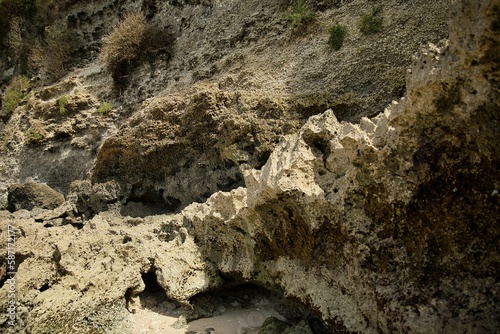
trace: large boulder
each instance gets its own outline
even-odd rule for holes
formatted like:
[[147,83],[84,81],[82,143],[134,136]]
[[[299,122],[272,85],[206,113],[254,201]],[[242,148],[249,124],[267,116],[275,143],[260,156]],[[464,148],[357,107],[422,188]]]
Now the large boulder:
[[53,209],[61,205],[65,200],[64,196],[46,184],[34,182],[27,182],[25,183],[13,184],[8,189],[8,210],[12,212],[23,209],[30,210],[36,207],[44,209]]

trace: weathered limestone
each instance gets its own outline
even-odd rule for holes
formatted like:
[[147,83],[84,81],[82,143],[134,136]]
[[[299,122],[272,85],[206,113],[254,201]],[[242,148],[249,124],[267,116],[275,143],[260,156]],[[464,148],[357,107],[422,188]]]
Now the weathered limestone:
[[[340,122],[332,109],[311,117],[300,127],[283,135],[264,164],[254,164],[220,127],[221,109],[234,103],[232,94],[210,89],[201,93],[210,103],[203,109],[192,101],[171,95],[152,100],[102,147],[91,180],[74,183],[66,206],[43,214],[21,210],[13,213],[1,212],[1,220],[19,227],[16,257],[19,261],[17,288],[19,325],[26,333],[127,332],[123,321],[126,303],[145,288],[140,274],[154,273],[167,296],[187,306],[194,295],[232,283],[252,283],[279,290],[303,303],[334,333],[467,333],[494,332],[499,326],[499,237],[500,140],[498,51],[500,2],[496,0],[477,2],[466,0],[454,2],[449,44],[429,46],[414,62],[408,81],[406,96],[373,118],[362,118],[359,124]],[[176,214],[136,215],[130,202],[167,203],[170,195],[159,191],[171,167],[193,171],[218,160],[221,156],[235,158],[225,172],[239,174],[240,183],[219,190],[217,171],[196,183],[179,184],[191,193],[181,200]],[[215,154],[206,150],[219,142],[197,138],[204,126],[215,134],[227,136],[230,149],[218,146]],[[224,117],[236,137],[244,133],[249,120],[239,115]],[[48,228],[42,222],[62,216],[81,216],[82,225],[61,224]],[[175,124],[176,135],[193,139],[199,148],[169,138],[166,124]],[[206,201],[193,202],[199,184],[209,190]],[[7,315],[0,312],[0,324],[7,333],[22,332],[6,325]],[[7,284],[0,288],[0,309],[7,307]],[[192,117],[192,124],[183,130],[183,111]],[[306,322],[301,322],[292,328],[308,332]],[[7,230],[2,226],[0,243],[5,244]],[[197,159],[184,164],[185,151]],[[128,205],[130,215],[120,214]],[[165,159],[157,162],[155,153]],[[171,165],[161,163],[174,158]]]
[[36,207],[44,209],[54,209],[64,203],[65,199],[63,195],[51,188],[46,184],[33,182],[27,182],[22,184],[14,184],[9,187],[8,200],[8,209],[13,212],[21,209],[30,210]]

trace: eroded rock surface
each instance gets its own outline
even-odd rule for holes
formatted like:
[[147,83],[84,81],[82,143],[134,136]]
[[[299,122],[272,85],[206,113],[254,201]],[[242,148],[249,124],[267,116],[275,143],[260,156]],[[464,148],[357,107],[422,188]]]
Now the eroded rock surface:
[[36,207],[44,209],[54,209],[63,204],[65,200],[64,196],[60,193],[51,188],[45,184],[33,182],[28,182],[21,184],[14,184],[9,187],[8,202],[8,208],[11,212],[23,209],[27,210],[31,210]]
[[[421,46],[447,37],[448,0],[411,2],[386,0],[383,5],[384,29],[379,35],[363,36],[358,27],[361,14],[371,12],[375,4],[367,0],[310,2],[316,10],[316,21],[301,33],[292,29],[287,18],[288,1],[277,0],[227,1],[74,1],[53,3],[52,22],[28,22],[21,42],[29,46],[34,32],[59,33],[67,44],[75,43],[76,48],[65,66],[71,72],[52,84],[32,88],[27,99],[4,122],[0,122],[2,159],[0,163],[0,207],[6,206],[6,185],[34,180],[44,183],[67,195],[72,181],[85,179],[95,163],[97,168],[93,179],[98,182],[114,177],[124,185],[122,198],[126,201],[164,202],[171,212],[179,210],[193,201],[203,201],[217,190],[227,191],[242,185],[242,178],[237,165],[245,161],[255,168],[262,166],[282,135],[296,132],[309,117],[332,108],[339,119],[357,121],[363,116],[374,116],[392,100],[401,97],[405,90],[405,76],[413,55]],[[106,70],[99,49],[103,38],[127,12],[142,11],[151,25],[171,38],[149,58],[133,64],[126,76],[127,83],[117,88]],[[327,46],[329,28],[337,22],[349,28],[343,49],[336,53]],[[7,58],[14,50],[0,53],[0,89],[4,89],[16,66],[16,57]],[[97,111],[103,102],[112,103],[112,110],[105,115]],[[32,86],[39,85],[44,76],[33,80]],[[63,113],[59,101],[66,101]]]
[[[498,269],[500,265],[499,239],[500,135],[498,73],[500,2],[493,0],[479,2],[464,0],[452,4],[449,42],[424,49],[414,60],[405,98],[393,103],[374,118],[362,118],[358,124],[339,121],[332,109],[295,123],[288,131],[254,142],[254,152],[239,145],[253,141],[242,137],[253,124],[252,114],[228,113],[238,101],[249,102],[236,93],[222,92],[214,86],[198,86],[193,99],[167,94],[146,102],[138,115],[133,115],[102,147],[89,180],[74,182],[65,205],[52,211],[1,213],[2,227],[0,244],[7,240],[6,223],[18,227],[17,254],[18,328],[8,327],[6,313],[0,313],[0,324],[7,333],[126,333],[126,305],[145,288],[143,274],[153,274],[168,297],[188,308],[196,295],[225,286],[249,283],[280,290],[303,303],[334,333],[494,333],[500,325]],[[166,208],[177,213],[148,212],[151,203],[167,203],[174,196],[176,206]],[[0,294],[0,309],[7,309],[9,283],[4,276]],[[264,133],[283,123],[279,116],[261,123]],[[208,170],[206,179],[181,178],[196,169],[202,176],[202,169]],[[58,217],[77,223],[44,225],[44,221]],[[302,321],[287,330],[309,332],[308,322]],[[234,176],[235,184],[219,184],[223,174]],[[202,107],[196,103],[196,93],[204,97]],[[268,160],[258,155],[259,149],[269,152]]]

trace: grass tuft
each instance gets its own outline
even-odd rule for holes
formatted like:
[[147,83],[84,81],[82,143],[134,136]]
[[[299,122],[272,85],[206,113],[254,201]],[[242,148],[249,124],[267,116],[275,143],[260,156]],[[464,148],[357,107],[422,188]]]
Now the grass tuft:
[[329,36],[328,43],[332,49],[336,50],[336,51],[340,50],[343,45],[345,37],[347,33],[347,28],[344,26],[338,24],[333,26],[332,26],[329,31]]
[[68,99],[66,95],[61,95],[58,100],[59,112],[62,116],[63,115],[67,112],[66,107],[68,103]]
[[291,23],[293,28],[297,28],[305,26],[310,23],[314,21],[315,17],[315,13],[309,6],[305,0],[298,0],[295,6],[289,8],[287,16]]
[[19,105],[23,99],[27,96],[27,92],[30,86],[28,77],[22,76],[18,76],[13,78],[11,82],[7,88],[2,102],[2,109],[6,111],[10,115]]
[[109,113],[112,109],[113,107],[111,103],[107,102],[103,102],[96,111],[102,114],[106,114]]
[[373,9],[371,14],[363,14],[359,26],[360,31],[365,35],[368,35],[377,33],[381,31],[383,26],[383,18],[381,15],[382,11],[382,7],[377,7]]

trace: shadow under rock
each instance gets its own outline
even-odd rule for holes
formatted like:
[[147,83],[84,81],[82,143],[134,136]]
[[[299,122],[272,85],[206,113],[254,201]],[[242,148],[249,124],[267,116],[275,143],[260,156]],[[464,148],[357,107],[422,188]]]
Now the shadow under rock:
[[160,203],[153,203],[135,202],[131,201],[122,206],[120,212],[122,216],[127,216],[135,218],[143,218],[149,216],[167,214],[172,213],[171,208]]

